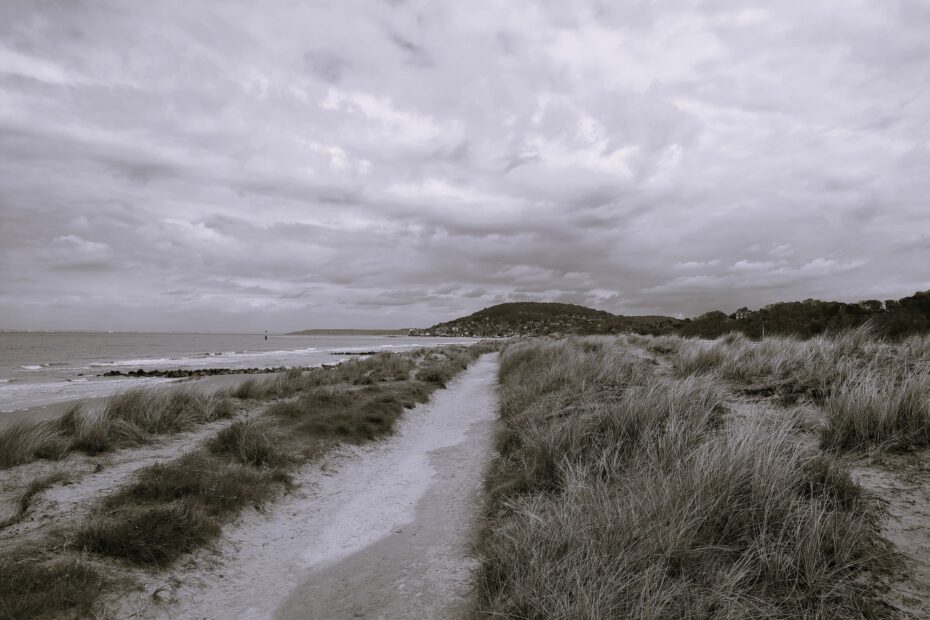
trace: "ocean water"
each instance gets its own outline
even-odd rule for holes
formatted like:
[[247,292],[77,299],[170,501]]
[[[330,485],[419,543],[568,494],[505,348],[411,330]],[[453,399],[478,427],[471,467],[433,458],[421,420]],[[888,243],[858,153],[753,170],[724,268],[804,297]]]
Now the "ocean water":
[[105,396],[121,389],[173,381],[165,378],[104,378],[97,375],[110,371],[228,368],[271,368],[283,366],[313,366],[347,359],[332,353],[359,351],[401,351],[424,346],[474,343],[476,339],[391,336],[303,336],[269,335],[266,341],[263,335],[212,334],[43,332],[0,332],[0,413],[72,399]]

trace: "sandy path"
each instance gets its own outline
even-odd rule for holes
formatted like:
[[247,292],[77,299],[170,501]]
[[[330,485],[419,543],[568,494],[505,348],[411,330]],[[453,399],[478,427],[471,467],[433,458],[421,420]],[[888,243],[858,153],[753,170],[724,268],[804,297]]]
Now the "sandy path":
[[927,465],[927,457],[930,453],[926,451],[913,458],[895,456],[886,458],[887,463],[858,467],[853,470],[853,476],[857,483],[882,501],[885,514],[881,524],[882,533],[905,559],[906,567],[889,586],[888,601],[900,611],[904,618],[930,618],[930,469]]
[[[250,512],[225,531],[218,551],[197,553],[186,565],[144,579],[144,592],[124,598],[117,615],[154,618],[433,618],[460,618],[468,597],[470,562],[467,550],[476,516],[485,463],[490,454],[493,421],[496,416],[496,355],[486,355],[427,403],[407,413],[392,438],[366,446],[341,448],[320,466],[306,467],[299,476],[300,489],[276,502],[268,513]],[[158,591],[162,603],[153,603],[152,593]]]

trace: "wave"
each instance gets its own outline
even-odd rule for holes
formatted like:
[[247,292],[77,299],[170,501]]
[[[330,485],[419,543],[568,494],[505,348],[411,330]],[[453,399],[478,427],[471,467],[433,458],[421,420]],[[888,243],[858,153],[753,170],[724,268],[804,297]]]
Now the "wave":
[[172,358],[156,358],[152,359],[138,359],[98,362],[92,362],[89,367],[129,366],[140,366],[172,362]]
[[32,365],[24,365],[20,366],[21,369],[28,370],[41,370],[47,368],[66,366],[69,364],[62,362],[57,362],[53,363],[44,363]]
[[220,358],[216,363],[221,363],[220,359],[232,359],[274,357],[298,354],[318,352],[320,349],[313,347],[308,348],[281,350],[259,351],[236,351],[205,353],[184,357],[156,358],[120,360],[93,362],[89,366],[93,368],[116,367],[138,367],[168,365],[201,364],[204,360]]

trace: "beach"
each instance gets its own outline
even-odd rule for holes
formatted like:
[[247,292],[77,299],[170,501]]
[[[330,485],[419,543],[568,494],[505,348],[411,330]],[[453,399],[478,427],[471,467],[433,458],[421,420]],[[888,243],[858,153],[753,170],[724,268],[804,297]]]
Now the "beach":
[[236,374],[189,378],[102,376],[106,373],[162,370],[205,371],[224,369],[238,373],[251,369],[259,370],[294,367],[311,367],[343,361],[347,355],[372,351],[401,351],[454,343],[469,344],[476,339],[365,335],[268,335],[267,341],[263,334],[106,333],[77,332],[0,332],[0,427],[16,420],[55,416],[77,401],[99,399],[127,389],[185,382],[198,389],[209,391],[246,380],[251,374]]

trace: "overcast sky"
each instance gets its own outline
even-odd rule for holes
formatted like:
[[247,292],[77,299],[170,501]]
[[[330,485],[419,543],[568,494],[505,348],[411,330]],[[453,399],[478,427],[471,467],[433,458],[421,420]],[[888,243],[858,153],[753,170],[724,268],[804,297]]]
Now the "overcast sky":
[[508,300],[569,301],[625,314],[663,313],[681,316],[812,297],[847,301],[902,297],[930,287],[930,7],[926,0],[632,1],[387,1],[383,0],[171,2],[3,0],[0,4],[0,328],[147,330],[288,330],[309,327],[398,327],[427,325]]

